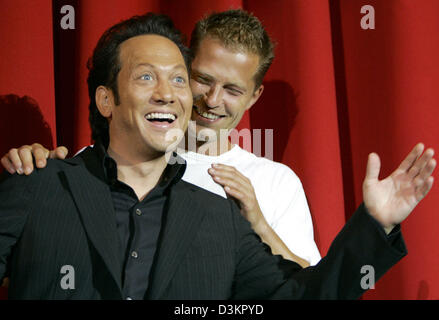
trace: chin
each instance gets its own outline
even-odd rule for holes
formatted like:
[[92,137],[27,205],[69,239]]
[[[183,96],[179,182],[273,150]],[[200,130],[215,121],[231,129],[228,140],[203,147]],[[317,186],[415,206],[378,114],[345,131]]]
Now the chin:
[[157,153],[161,153],[166,154],[164,153],[172,152],[176,150],[180,141],[179,139],[178,141],[170,143],[168,141],[160,143],[154,142],[151,146]]
[[217,140],[220,134],[219,130],[218,130],[215,128],[203,126],[197,126],[197,137],[210,137],[210,139],[208,140],[212,141]]

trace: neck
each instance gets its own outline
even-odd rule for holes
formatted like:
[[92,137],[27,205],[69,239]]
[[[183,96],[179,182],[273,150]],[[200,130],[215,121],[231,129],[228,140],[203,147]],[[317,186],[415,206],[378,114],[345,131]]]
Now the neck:
[[110,143],[107,152],[117,163],[117,169],[118,179],[128,185],[133,189],[140,200],[142,200],[158,183],[167,164],[165,154],[153,157],[143,157],[143,159],[139,156],[137,157],[129,153],[122,153]]
[[184,142],[184,146],[187,151],[190,151],[205,155],[212,156],[218,156],[222,154],[231,150],[233,146],[227,137],[223,139],[215,139],[212,141],[208,141],[200,140],[191,135],[190,135],[187,130]]

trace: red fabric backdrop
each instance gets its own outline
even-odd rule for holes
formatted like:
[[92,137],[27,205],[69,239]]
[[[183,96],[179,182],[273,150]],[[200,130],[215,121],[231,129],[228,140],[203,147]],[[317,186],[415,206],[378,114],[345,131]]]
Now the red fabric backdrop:
[[[269,2],[254,0],[177,1],[171,0],[98,0],[90,1],[68,0],[41,0],[36,3],[24,0],[0,0],[0,37],[2,44],[0,55],[0,154],[4,154],[9,148],[38,141],[48,146],[66,145],[72,153],[90,142],[85,64],[102,32],[111,25],[133,15],[151,11],[169,14],[188,37],[195,22],[209,11],[244,8],[259,17],[277,44],[275,60],[265,79],[265,91],[260,100],[244,117],[238,128],[274,129],[274,159],[290,166],[301,177],[309,202],[315,227],[315,238],[322,255],[326,253],[331,241],[354,210],[362,202],[361,187],[368,153],[375,151],[382,157],[382,176],[389,174],[416,142],[422,141],[439,151],[438,104],[439,58],[439,0],[414,1],[408,0],[339,0],[335,1],[313,0],[278,0]],[[372,289],[365,295],[365,299],[439,299],[439,277],[435,271],[439,261],[439,235],[436,230],[439,219],[435,209],[439,199],[439,190],[437,185],[402,226],[409,254]],[[62,5],[72,5],[75,10],[75,30],[63,30],[60,26]],[[375,30],[363,30],[360,26],[362,5],[372,5],[375,10]]]

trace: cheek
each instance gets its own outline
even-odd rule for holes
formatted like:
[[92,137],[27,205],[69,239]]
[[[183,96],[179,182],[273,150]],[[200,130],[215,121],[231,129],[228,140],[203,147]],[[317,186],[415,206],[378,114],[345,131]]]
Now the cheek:
[[179,90],[178,94],[177,92],[178,98],[178,99],[180,102],[182,107],[186,113],[190,112],[192,109],[193,103],[193,99],[191,90],[188,87],[187,89]]
[[140,109],[145,105],[145,101],[148,101],[147,94],[146,90],[139,90],[136,88],[129,88],[119,95],[119,101],[120,105],[115,107],[119,107],[122,106],[126,108],[131,110],[131,112],[135,112],[136,110]]
[[208,85],[200,84],[201,83],[194,81],[196,80],[191,80],[191,85],[192,95],[195,97],[202,95],[208,92],[209,92],[210,88]]
[[230,115],[234,118],[238,117],[242,114],[245,109],[245,104],[243,100],[237,97],[228,97],[228,98],[224,100],[226,109],[229,114]]

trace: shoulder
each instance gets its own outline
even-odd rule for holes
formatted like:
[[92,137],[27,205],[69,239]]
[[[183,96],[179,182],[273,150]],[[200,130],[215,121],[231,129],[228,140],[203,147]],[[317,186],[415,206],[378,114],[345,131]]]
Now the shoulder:
[[217,206],[215,205],[224,206],[230,206],[230,200],[223,197],[217,194],[207,190],[201,187],[186,181],[187,180],[180,180],[176,186],[180,191],[182,190],[186,191],[186,195],[204,203],[210,204],[210,206]]
[[274,180],[278,183],[288,183],[296,185],[301,185],[300,179],[296,173],[288,166],[282,163],[271,160],[267,158],[261,157],[240,148],[239,148],[237,152],[242,160],[245,166],[253,169],[252,171],[261,175],[265,176],[266,179]]
[[29,205],[30,201],[37,200],[42,196],[40,195],[50,196],[55,191],[63,186],[60,184],[59,173],[63,168],[69,165],[62,160],[49,160],[45,168],[40,169],[36,169],[29,175],[19,175],[16,173],[12,175],[8,173],[3,173],[0,178],[0,196],[1,202],[14,203],[14,207],[20,208]]
[[178,200],[186,202],[186,205],[182,206],[181,209],[185,208],[189,210],[202,211],[204,216],[204,222],[208,224],[214,224],[218,228],[229,231],[226,232],[234,232],[235,226],[240,219],[244,219],[241,214],[238,206],[232,198],[225,198],[184,180],[180,180],[175,186],[174,192],[179,195],[176,196]]
[[268,168],[272,173],[286,178],[295,180],[300,181],[300,180],[296,173],[288,166],[282,163],[271,160],[264,158],[259,158],[262,165]]
[[58,178],[59,173],[75,166],[84,164],[84,161],[79,157],[73,157],[75,158],[63,159],[48,159],[45,168],[34,168],[33,172],[29,175],[20,175],[16,173],[12,175],[5,171],[0,176],[0,185],[3,187],[0,189],[9,188],[28,188],[29,190],[35,187],[43,187],[49,180],[53,180]]
[[207,211],[212,214],[217,215],[224,216],[225,213],[238,213],[240,216],[240,211],[237,205],[233,199],[229,198],[225,198],[217,194],[191,183],[184,180],[180,180],[175,187],[175,191],[181,196],[189,198],[193,205],[199,207],[203,209],[203,211]]
[[36,180],[44,176],[48,176],[57,172],[72,165],[65,161],[67,160],[52,159],[48,159],[45,168],[34,168],[33,172],[29,175],[23,175],[25,174],[20,175],[16,173],[14,174],[10,174],[5,171],[1,174],[0,178],[0,182],[3,183],[6,181],[13,181],[17,183],[31,182]]
[[58,175],[58,173],[83,163],[80,159],[70,158],[72,159],[66,159],[62,160],[58,159],[49,159],[47,160],[47,164],[45,168],[37,169],[35,169],[33,173],[29,176],[33,175],[34,179],[45,179],[53,176]]

